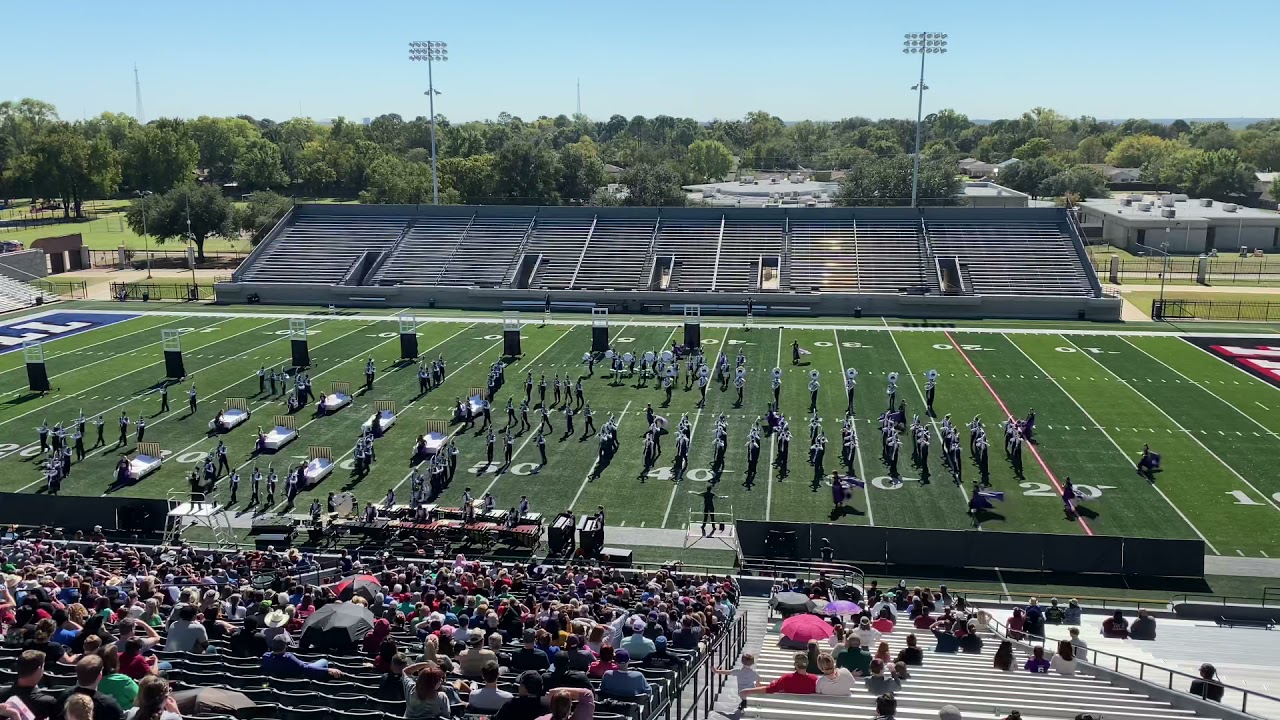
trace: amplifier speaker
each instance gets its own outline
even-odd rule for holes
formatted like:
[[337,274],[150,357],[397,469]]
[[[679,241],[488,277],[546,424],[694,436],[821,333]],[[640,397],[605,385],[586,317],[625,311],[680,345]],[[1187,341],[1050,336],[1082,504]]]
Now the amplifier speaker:
[[255,536],[255,548],[260,551],[264,551],[273,546],[279,550],[289,545],[292,541],[291,534],[275,533],[270,533]]
[[633,563],[633,551],[629,549],[605,547],[601,549],[600,555],[600,559],[603,564],[614,567],[632,567]]

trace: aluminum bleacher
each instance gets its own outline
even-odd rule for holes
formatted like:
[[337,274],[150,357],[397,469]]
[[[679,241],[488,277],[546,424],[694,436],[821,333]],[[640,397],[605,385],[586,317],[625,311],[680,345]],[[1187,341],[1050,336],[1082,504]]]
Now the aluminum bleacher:
[[473,220],[473,213],[451,217],[416,218],[392,255],[368,283],[376,285],[436,285],[451,255]]
[[441,275],[440,281],[436,284],[482,287],[499,287],[508,279],[510,271],[530,230],[533,217],[514,216],[510,217],[477,217],[456,247]]
[[760,290],[760,270],[762,257],[781,257],[784,237],[784,226],[779,222],[738,222],[726,221],[720,242],[713,291],[755,292]]
[[722,225],[722,216],[713,220],[665,219],[660,222],[654,249],[654,256],[675,256],[675,261],[670,286],[670,291],[711,289],[716,270],[716,252]]
[[58,301],[58,296],[40,289],[27,283],[0,275],[0,312],[5,312],[30,307],[36,304],[37,299],[46,303]]
[[814,223],[792,222],[790,251],[792,287],[800,290],[809,289],[821,292],[896,293],[927,283],[920,270],[922,263],[919,246],[919,223],[908,221],[859,221]]
[[569,289],[582,257],[582,253],[592,229],[594,217],[575,218],[549,218],[536,220],[524,253],[526,257],[535,254],[542,256],[529,284],[530,288],[556,290]]
[[926,222],[926,231],[935,256],[955,256],[970,281],[972,294],[981,295],[1002,295],[1087,296],[1093,293],[1089,277],[1073,246],[1071,237],[1055,222],[974,222],[930,220]]
[[654,237],[657,221],[652,219],[635,220],[610,218],[598,218],[595,227],[573,284],[573,289],[594,290],[625,290],[638,289],[645,281],[645,263]]
[[317,215],[301,214],[278,235],[269,240],[269,244],[247,267],[241,279],[248,282],[303,283],[339,283],[356,260],[366,252],[386,250],[398,239],[410,220],[408,216]]

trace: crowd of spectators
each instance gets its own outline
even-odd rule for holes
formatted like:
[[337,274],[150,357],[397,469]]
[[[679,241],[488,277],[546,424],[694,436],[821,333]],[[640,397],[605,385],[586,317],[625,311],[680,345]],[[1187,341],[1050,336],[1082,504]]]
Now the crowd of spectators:
[[[176,712],[152,686],[168,671],[164,659],[176,652],[260,659],[261,676],[336,681],[352,673],[377,678],[378,698],[404,703],[406,718],[441,718],[461,706],[504,720],[541,717],[586,717],[612,703],[643,702],[653,691],[651,679],[690,664],[698,652],[717,639],[736,616],[740,592],[732,578],[686,575],[666,570],[637,575],[616,570],[467,561],[401,562],[384,554],[362,560],[345,554],[331,568],[321,568],[313,557],[297,552],[200,553],[188,547],[139,548],[102,542],[79,545],[41,540],[0,544],[4,589],[0,594],[0,623],[6,645],[22,651],[16,662],[17,682],[0,690],[0,700],[18,696],[38,719],[67,717],[73,695],[90,697],[97,720],[114,720],[131,707],[148,720],[169,720]],[[373,628],[361,641],[327,651],[342,663],[304,657],[311,648],[301,631],[308,617],[326,604],[346,601],[366,606],[374,617]],[[355,572],[371,575],[381,587],[372,597],[337,598],[330,582]],[[44,673],[75,674],[75,687],[61,692],[50,691]]]

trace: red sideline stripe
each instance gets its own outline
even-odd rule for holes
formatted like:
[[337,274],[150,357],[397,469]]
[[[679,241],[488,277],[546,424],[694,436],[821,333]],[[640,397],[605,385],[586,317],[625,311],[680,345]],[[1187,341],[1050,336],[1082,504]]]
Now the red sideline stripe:
[[[993,398],[1000,406],[1005,414],[1006,418],[1013,416],[1004,402],[987,380],[978,370],[957,341],[945,330],[944,334],[949,340],[953,348],[959,353]],[[1041,456],[1034,444],[1028,442],[1026,446],[1030,451],[1044,471],[1061,497],[1062,493],[1062,487],[1054,474]],[[1087,535],[1094,536],[1093,531],[1084,518],[1077,514],[1075,518]]]

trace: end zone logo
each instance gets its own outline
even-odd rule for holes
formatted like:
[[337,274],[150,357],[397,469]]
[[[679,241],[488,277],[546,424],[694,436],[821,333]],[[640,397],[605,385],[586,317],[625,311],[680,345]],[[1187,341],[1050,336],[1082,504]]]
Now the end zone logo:
[[23,343],[29,341],[46,341],[72,335],[137,317],[135,314],[104,312],[59,312],[55,311],[16,318],[0,323],[0,354],[20,349]]
[[1280,339],[1272,338],[1230,338],[1186,337],[1186,341],[1224,360],[1275,386],[1280,387]]

